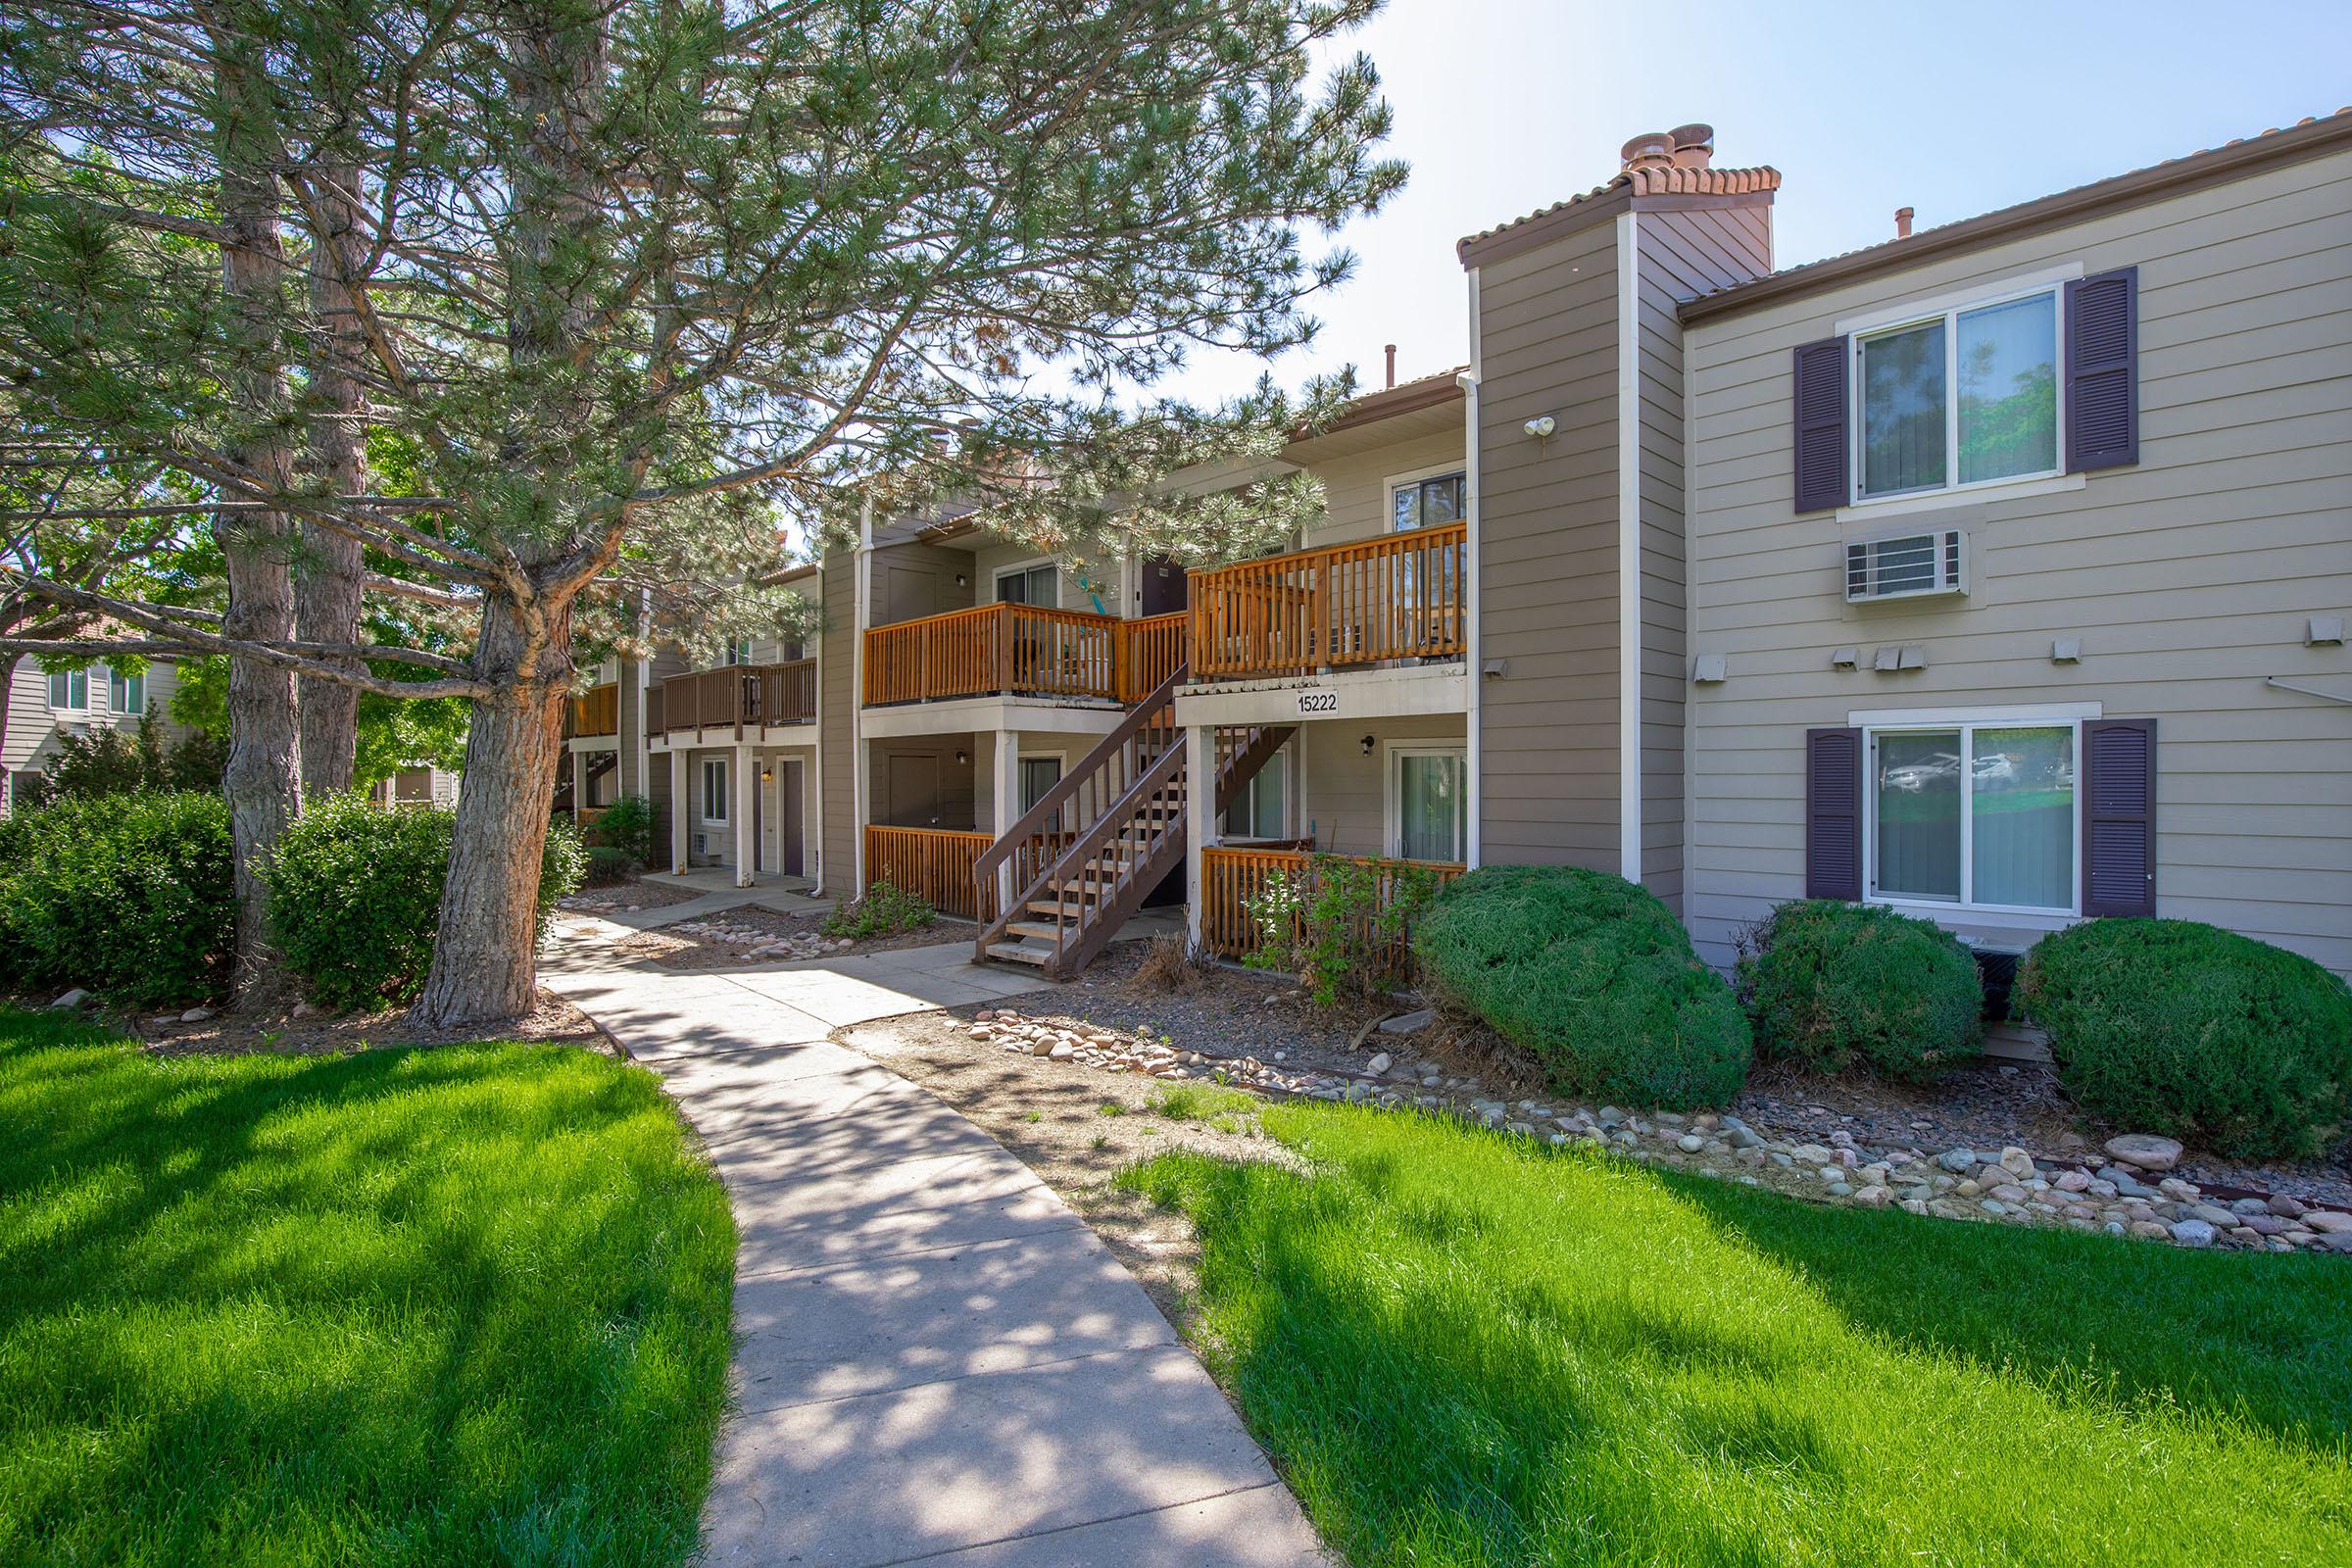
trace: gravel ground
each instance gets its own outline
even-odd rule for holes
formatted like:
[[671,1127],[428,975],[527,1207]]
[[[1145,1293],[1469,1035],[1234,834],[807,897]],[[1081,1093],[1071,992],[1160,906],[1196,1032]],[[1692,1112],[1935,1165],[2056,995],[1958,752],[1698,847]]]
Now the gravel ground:
[[189,1022],[178,1012],[108,1017],[107,1021],[143,1040],[157,1054],[235,1054],[269,1052],[290,1054],[322,1054],[378,1048],[453,1044],[484,1039],[573,1044],[618,1055],[618,1047],[582,1011],[555,992],[541,988],[532,1013],[504,1027],[448,1032],[421,1030],[409,1024],[401,1008],[333,1014],[306,1011],[300,1017],[285,1008],[251,1014],[192,1009],[207,1015]]
[[[650,959],[662,968],[684,971],[718,970],[779,961],[775,955],[756,958],[753,952],[764,944],[784,940],[819,941],[826,912],[790,914],[746,905],[635,934],[615,943],[615,951],[633,958]],[[960,922],[937,918],[931,925],[900,933],[858,940],[850,947],[830,950],[840,954],[863,954],[969,941],[973,928]]]
[[1190,1091],[1195,1097],[1214,1093],[1215,1109],[1203,1118],[1174,1118],[1153,1108],[1176,1087],[1137,1075],[1006,1053],[999,1046],[969,1038],[968,1007],[962,1014],[925,1014],[882,1021],[846,1030],[837,1038],[930,1091],[985,1130],[1063,1197],[1132,1272],[1171,1322],[1183,1326],[1198,1266],[1198,1240],[1189,1221],[1112,1184],[1112,1178],[1124,1167],[1172,1149],[1195,1150],[1224,1158],[1298,1162],[1290,1152],[1261,1133],[1254,1110],[1261,1098],[1237,1090]]
[[638,880],[611,886],[585,888],[561,901],[560,907],[577,912],[607,914],[657,909],[687,902],[705,895],[706,890]]

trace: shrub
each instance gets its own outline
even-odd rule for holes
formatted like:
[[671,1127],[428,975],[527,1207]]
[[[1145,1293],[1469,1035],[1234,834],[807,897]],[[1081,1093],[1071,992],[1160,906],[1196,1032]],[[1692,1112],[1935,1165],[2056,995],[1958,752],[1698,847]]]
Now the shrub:
[[607,849],[618,852],[632,867],[651,864],[654,853],[655,815],[651,801],[643,795],[623,795],[603,810],[590,828],[589,841],[591,849]]
[[872,883],[865,897],[846,906],[836,906],[820,927],[825,936],[855,940],[892,935],[931,925],[937,912],[919,894],[900,888],[886,879]]
[[1178,933],[1164,933],[1149,939],[1135,976],[1139,984],[1163,992],[1179,992],[1191,989],[1202,978],[1208,967],[1207,955],[1194,948],[1186,935]]
[[[429,967],[455,820],[452,810],[424,806],[376,810],[355,794],[314,804],[288,828],[264,874],[270,888],[272,939],[313,1000],[330,1007],[368,1006],[414,999]],[[542,861],[538,906],[542,928],[556,902],[578,886],[586,854],[568,823],[552,824]]]
[[1832,1075],[1856,1065],[1894,1078],[1918,1078],[1977,1054],[1983,1037],[1983,983],[1974,957],[1964,944],[1933,922],[1873,906],[1813,899],[1783,904],[1755,929],[1737,967],[1736,988],[1751,1023],[1757,1051],[1768,1058],[1793,1058]]
[[2046,1031],[2062,1081],[2082,1107],[2121,1127],[2191,1138],[2233,1157],[2311,1156],[2339,1137],[2352,1106],[2352,988],[2309,958],[2213,926],[2181,920],[2128,918],[2093,920],[2042,939],[2030,953],[2019,987],[2020,1008]]
[[638,867],[638,862],[627,851],[604,845],[591,845],[586,848],[586,884],[596,886],[609,886],[627,881]]
[[0,961],[15,984],[25,986],[86,986],[113,1001],[139,1006],[190,1003],[220,996],[227,988],[234,923],[233,867],[227,810],[220,798],[194,794],[148,794],[67,800],[15,818],[6,836],[7,863],[0,866]]
[[1385,996],[1396,987],[1411,923],[1435,895],[1439,885],[1436,873],[1424,867],[1394,861],[1382,871],[1342,856],[1316,855],[1302,874],[1274,872],[1262,893],[1244,901],[1258,942],[1244,961],[1250,967],[1297,975],[1319,1006],[1331,1006],[1344,990],[1369,997]]
[[22,775],[17,796],[19,808],[36,808],[66,800],[84,800],[123,795],[217,791],[220,785],[224,755],[219,745],[198,731],[166,748],[158,716],[150,710],[133,728],[98,726],[83,734],[60,728],[54,736],[54,756],[42,772]]
[[1740,1090],[1751,1057],[1750,1031],[1726,983],[1696,957],[1678,920],[1653,895],[1618,877],[1575,868],[1505,866],[1471,871],[1442,890],[1418,922],[1412,946],[1425,983],[1444,1000],[1470,1011],[1538,1060],[1558,1092],[1671,1109],[1725,1103]]

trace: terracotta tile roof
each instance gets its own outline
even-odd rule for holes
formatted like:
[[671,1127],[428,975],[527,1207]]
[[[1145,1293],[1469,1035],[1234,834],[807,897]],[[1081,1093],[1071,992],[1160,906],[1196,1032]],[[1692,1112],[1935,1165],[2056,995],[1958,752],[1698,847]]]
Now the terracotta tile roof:
[[1636,197],[1663,195],[1731,195],[1777,191],[1782,183],[1781,172],[1768,166],[1740,169],[1658,167],[1623,171],[1603,184],[1509,221],[1465,237],[1457,242],[1457,254],[1494,237],[1626,189]]
[[2306,117],[2301,121],[2023,202],[1783,270],[1726,290],[1687,302],[1680,312],[1688,320],[1857,273],[1900,266],[1965,245],[1987,242],[2038,223],[2076,220],[2100,204],[2152,199],[2182,183],[2205,177],[2233,177],[2233,171],[2258,166],[2273,156],[2293,157],[2305,147],[2352,137],[2352,105],[2326,116]]

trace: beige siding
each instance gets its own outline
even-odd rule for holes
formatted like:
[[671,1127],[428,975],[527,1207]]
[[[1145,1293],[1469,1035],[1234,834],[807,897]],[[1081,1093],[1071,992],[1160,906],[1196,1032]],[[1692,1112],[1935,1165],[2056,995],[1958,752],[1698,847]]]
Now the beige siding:
[[854,770],[853,723],[856,701],[855,557],[847,551],[825,558],[821,574],[825,619],[818,640],[818,721],[821,779],[810,780],[811,793],[816,797],[820,829],[810,840],[819,849],[819,864],[825,892],[841,898],[855,894],[854,848],[858,832]]
[[[1120,572],[1116,562],[1099,564],[1091,563],[1076,571],[1065,565],[1056,572],[1057,607],[1062,610],[1118,614]],[[998,599],[997,574],[1014,567],[1047,564],[1047,559],[1025,546],[998,542],[973,551],[974,603],[996,603]],[[1100,612],[1095,601],[1100,596]]]
[[[1355,856],[1380,856],[1388,854],[1384,763],[1387,742],[1463,745],[1465,738],[1464,719],[1458,714],[1415,718],[1314,722],[1302,726],[1293,745],[1303,779],[1302,806],[1298,831],[1314,835],[1318,851]],[[1369,733],[1375,740],[1372,756],[1363,755],[1362,740]]]
[[[871,558],[872,624],[878,626],[970,608],[979,602],[975,562],[971,551],[937,545],[907,543],[875,548]],[[849,604],[849,599],[827,596],[827,604]]]
[[[84,734],[93,728],[136,727],[136,716],[111,711],[108,669],[101,662],[88,667],[88,709],[53,711],[48,702],[48,678],[30,655],[18,659],[10,675],[9,703],[4,734],[0,734],[0,776],[11,782],[8,789],[0,792],[0,813],[13,796],[13,779],[20,772],[44,770],[55,754],[55,736],[61,727]],[[175,666],[152,661],[145,671],[145,708],[157,716],[168,742],[186,733],[169,720],[169,704],[175,687]]]
[[[1618,866],[1616,275],[1614,226],[1606,221],[1531,252],[1491,264],[1480,270],[1482,339],[1480,549],[1483,658],[1507,661],[1508,673],[1483,684],[1483,854],[1489,861]],[[1556,420],[1555,434],[1543,442],[1524,435],[1524,421],[1546,414]]]
[[[1802,729],[1843,722],[1851,710],[2100,702],[2107,716],[2158,718],[2159,913],[2221,923],[2352,969],[2352,708],[2267,688],[2267,675],[2352,692],[2352,655],[2302,645],[2306,617],[2352,609],[2352,155],[2336,155],[1831,292],[1689,327],[1693,441],[1690,479],[1693,650],[1727,655],[1730,680],[1691,694],[1691,922],[1706,954],[1723,961],[1734,929],[1802,890]],[[1791,514],[1789,350],[1830,334],[1838,318],[2078,262],[2088,271],[2139,268],[2141,443],[2138,466],[2087,475],[2081,487],[1842,525],[1830,514]],[[1839,544],[1848,539],[1939,524],[1969,528],[1975,587],[1967,598],[1854,608],[1841,601]],[[1868,668],[1874,647],[1923,643],[1928,667],[1894,675]],[[2081,638],[2080,664],[2050,662],[2052,638]],[[1829,656],[1839,645],[1861,649],[1862,670],[1833,671]]]
[[1312,463],[1309,466],[1326,487],[1326,520],[1307,531],[1304,544],[1312,548],[1375,538],[1393,529],[1389,481],[1403,475],[1462,466],[1465,447],[1456,418],[1457,429],[1408,439],[1369,452]]

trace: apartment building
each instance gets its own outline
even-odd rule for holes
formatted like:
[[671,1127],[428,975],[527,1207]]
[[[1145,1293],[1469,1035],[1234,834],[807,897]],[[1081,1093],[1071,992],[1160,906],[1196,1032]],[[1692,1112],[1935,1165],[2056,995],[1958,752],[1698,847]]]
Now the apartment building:
[[98,662],[74,671],[44,672],[30,657],[17,660],[10,675],[9,705],[4,732],[0,732],[0,815],[13,808],[20,796],[55,760],[60,734],[85,735],[96,729],[135,727],[147,713],[165,714],[174,686],[174,668],[169,662],[151,661],[135,672]]
[[[684,723],[673,674],[647,749],[670,751],[675,858],[781,867],[760,837],[780,813],[803,821],[804,867],[845,892],[886,875],[979,922],[981,952],[1071,974],[1145,902],[1182,902],[1202,944],[1235,955],[1252,941],[1243,901],[1312,851],[1452,871],[1484,861],[1581,864],[1636,877],[1678,910],[1714,962],[1775,903],[1806,895],[1876,900],[1936,918],[1994,954],[2097,913],[2157,912],[2224,924],[2352,970],[2352,667],[2341,639],[2352,589],[2352,114],[2336,115],[1940,227],[1800,268],[1775,270],[1776,170],[1719,165],[1707,126],[1634,138],[1601,185],[1460,242],[1472,363],[1376,391],[1279,460],[1324,480],[1327,517],[1278,556],[1191,573],[1152,561],[1033,560],[964,512],[882,520],[819,566],[827,627],[805,664],[811,713],[781,736],[739,678]],[[770,788],[770,762],[799,760],[798,811]],[[749,768],[762,781],[752,823],[733,803]]]

